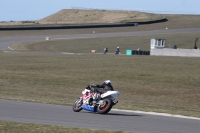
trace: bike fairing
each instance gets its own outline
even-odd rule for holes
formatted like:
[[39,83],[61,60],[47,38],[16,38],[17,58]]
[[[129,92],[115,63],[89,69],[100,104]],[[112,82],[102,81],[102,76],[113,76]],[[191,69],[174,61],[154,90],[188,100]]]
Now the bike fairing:
[[87,87],[85,87],[91,91],[84,90],[82,93],[83,95],[83,103],[82,108],[89,111],[95,112],[98,111],[94,108],[93,104],[94,104],[101,99],[100,96],[100,94],[102,94],[108,91],[106,90],[100,90],[97,88],[102,88],[102,86],[96,84],[92,84],[90,85]]

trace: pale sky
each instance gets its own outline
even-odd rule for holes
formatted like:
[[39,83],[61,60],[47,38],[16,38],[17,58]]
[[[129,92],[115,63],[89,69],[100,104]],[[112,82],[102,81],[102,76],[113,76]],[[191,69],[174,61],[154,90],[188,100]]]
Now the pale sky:
[[75,7],[84,8],[98,9],[121,10],[128,10],[147,11],[156,13],[173,14],[200,14],[200,0],[0,0],[0,21],[15,21],[34,20],[38,20],[57,12],[63,9],[70,9]]

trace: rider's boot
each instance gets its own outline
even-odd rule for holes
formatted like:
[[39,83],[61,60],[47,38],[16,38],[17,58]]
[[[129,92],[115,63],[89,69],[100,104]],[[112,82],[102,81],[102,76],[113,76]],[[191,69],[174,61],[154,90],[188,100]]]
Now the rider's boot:
[[93,100],[92,98],[88,98],[87,100],[86,98],[86,103],[87,105],[91,105],[91,104]]

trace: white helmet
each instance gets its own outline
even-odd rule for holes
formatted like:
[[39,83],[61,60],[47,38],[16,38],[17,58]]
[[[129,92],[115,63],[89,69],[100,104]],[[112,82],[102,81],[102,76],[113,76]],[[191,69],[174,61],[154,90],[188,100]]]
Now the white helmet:
[[106,80],[105,79],[104,84],[109,84],[110,83],[111,85],[111,80]]

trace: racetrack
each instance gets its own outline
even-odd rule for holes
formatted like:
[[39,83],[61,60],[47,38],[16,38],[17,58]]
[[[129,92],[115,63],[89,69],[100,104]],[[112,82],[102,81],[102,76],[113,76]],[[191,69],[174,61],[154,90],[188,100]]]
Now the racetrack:
[[[46,124],[60,125],[67,126],[79,127],[96,129],[119,130],[127,131],[131,132],[148,133],[200,133],[200,120],[189,119],[181,118],[168,117],[164,116],[152,115],[137,113],[130,112],[112,111],[107,115],[102,115],[90,113],[86,111],[82,111],[78,113],[73,112],[71,107],[65,106],[44,104],[25,102],[4,100],[0,100],[0,120],[5,120],[10,121],[31,123]],[[51,39],[66,38],[76,38],[91,37],[124,36],[144,35],[153,34],[167,34],[189,32],[199,32],[200,28],[196,28],[194,29],[184,29],[152,31],[136,32],[107,33],[95,34],[89,34],[67,35],[61,35],[49,36]],[[0,49],[5,50],[9,50],[9,45],[20,42],[24,42],[34,40],[44,40],[46,36],[28,36],[28,37],[0,38]]]
[[164,116],[152,115],[136,113],[116,111],[110,111],[107,115],[103,115],[87,112],[88,111],[74,112],[72,111],[72,107],[66,106],[55,105],[35,103],[15,101],[4,100],[0,100],[0,120],[29,123],[46,124],[58,125],[75,127],[86,128],[106,130],[118,130],[131,132],[146,133],[199,133],[200,129],[200,120],[196,120],[181,118],[168,117]]
[[[51,39],[68,38],[83,38],[100,37],[112,37],[129,36],[144,35],[161,34],[165,34],[182,33],[199,32],[200,32],[200,28],[192,28],[188,29],[181,29],[163,30],[146,31],[130,32],[125,32],[107,33],[101,33],[89,34],[85,34],[67,35],[52,35],[48,36]],[[0,49],[3,50],[11,50],[7,47],[10,47],[8,46],[15,43],[24,42],[38,40],[45,40],[45,39],[47,36],[24,36],[22,37],[14,37],[0,38]]]

